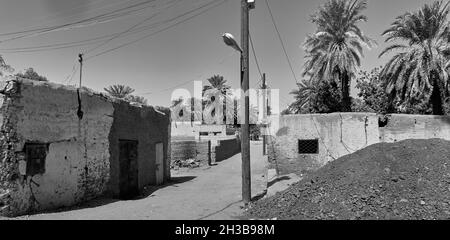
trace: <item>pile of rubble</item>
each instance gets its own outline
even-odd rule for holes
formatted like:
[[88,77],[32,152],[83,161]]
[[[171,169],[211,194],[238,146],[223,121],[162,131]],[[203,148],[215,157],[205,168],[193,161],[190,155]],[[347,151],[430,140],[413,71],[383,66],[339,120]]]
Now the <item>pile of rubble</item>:
[[182,160],[178,159],[171,162],[171,169],[176,169],[174,170],[181,168],[198,168],[202,165],[201,164],[200,160],[192,159]]
[[341,158],[327,165],[286,190],[270,198],[263,199],[255,203],[247,212],[248,218],[269,219],[370,219],[450,219],[450,141],[432,139],[430,140],[408,140],[392,144],[382,143],[370,146],[353,154]]

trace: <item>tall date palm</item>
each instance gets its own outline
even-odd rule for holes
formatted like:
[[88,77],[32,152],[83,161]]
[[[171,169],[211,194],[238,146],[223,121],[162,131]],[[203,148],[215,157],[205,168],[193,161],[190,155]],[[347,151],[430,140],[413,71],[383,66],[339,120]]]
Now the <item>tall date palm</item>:
[[316,33],[307,36],[304,46],[306,53],[306,60],[303,75],[310,77],[316,81],[335,81],[340,83],[343,111],[351,111],[350,84],[361,63],[361,59],[363,56],[363,47],[371,48],[376,43],[365,35],[358,26],[359,23],[367,21],[367,17],[361,13],[368,7],[366,1],[362,0],[330,0],[319,8],[318,12],[312,16],[311,20],[317,27]]
[[6,62],[2,56],[0,54],[0,76],[2,76],[5,74],[3,73],[4,71],[9,72],[13,72],[14,70],[10,65],[6,64]]
[[132,94],[135,90],[132,88],[128,86],[117,84],[118,85],[113,85],[103,89],[111,96],[119,98],[124,98]]
[[315,82],[310,79],[306,79],[308,80],[303,80],[302,83],[297,83],[297,89],[291,91],[290,94],[294,95],[295,101],[291,104],[290,104],[288,108],[291,113],[296,114],[301,114],[304,109],[309,109],[314,97],[317,94],[319,90],[318,86]]
[[387,92],[392,94],[397,97],[405,103],[415,99],[424,98],[431,102],[433,110],[433,114],[438,115],[444,114],[443,106],[444,98],[449,95],[449,78],[447,72],[448,62],[450,55],[450,34],[449,23],[447,19],[449,12],[449,4],[442,1],[436,1],[431,4],[425,4],[421,9],[416,12],[408,12],[396,18],[389,28],[383,34],[386,38],[386,42],[393,43],[381,52],[380,57],[392,52],[396,52],[383,69],[381,73],[381,77],[387,84]]

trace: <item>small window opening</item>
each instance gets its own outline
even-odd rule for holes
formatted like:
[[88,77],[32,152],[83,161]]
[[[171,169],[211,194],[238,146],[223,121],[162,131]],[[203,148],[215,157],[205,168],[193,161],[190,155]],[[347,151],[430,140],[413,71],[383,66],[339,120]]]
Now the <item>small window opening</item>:
[[298,153],[301,154],[318,154],[319,152],[319,143],[318,139],[311,139],[307,140],[298,140]]
[[25,145],[26,163],[27,161],[26,168],[26,173],[28,176],[32,176],[45,173],[45,164],[46,156],[48,152],[49,145],[48,144],[38,143],[26,143]]

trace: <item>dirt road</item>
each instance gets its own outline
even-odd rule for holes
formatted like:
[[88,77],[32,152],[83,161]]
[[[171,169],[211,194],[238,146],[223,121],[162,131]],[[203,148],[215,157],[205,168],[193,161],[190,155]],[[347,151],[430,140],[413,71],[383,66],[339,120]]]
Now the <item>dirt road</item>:
[[[119,201],[107,199],[93,201],[84,205],[78,209],[20,217],[16,219],[40,220],[45,219],[103,219],[169,219],[184,220],[207,219],[235,219],[242,213],[241,190],[241,155],[238,154],[211,167],[202,169],[174,172],[172,176],[172,182],[157,189],[148,189],[140,199],[125,201]],[[254,196],[265,190],[266,158],[262,156],[262,144],[253,142],[251,146],[252,166],[252,195]]]

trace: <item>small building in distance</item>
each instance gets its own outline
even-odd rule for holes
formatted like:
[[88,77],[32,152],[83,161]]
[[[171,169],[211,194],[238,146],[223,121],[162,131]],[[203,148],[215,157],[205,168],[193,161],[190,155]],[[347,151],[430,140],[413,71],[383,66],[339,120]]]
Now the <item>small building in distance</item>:
[[145,186],[162,184],[170,179],[170,109],[132,104],[123,100],[112,98],[85,88],[79,90],[74,87],[16,78],[12,78],[0,82],[0,165],[0,215],[13,216],[69,206],[105,195],[117,198],[128,199],[139,195]]

